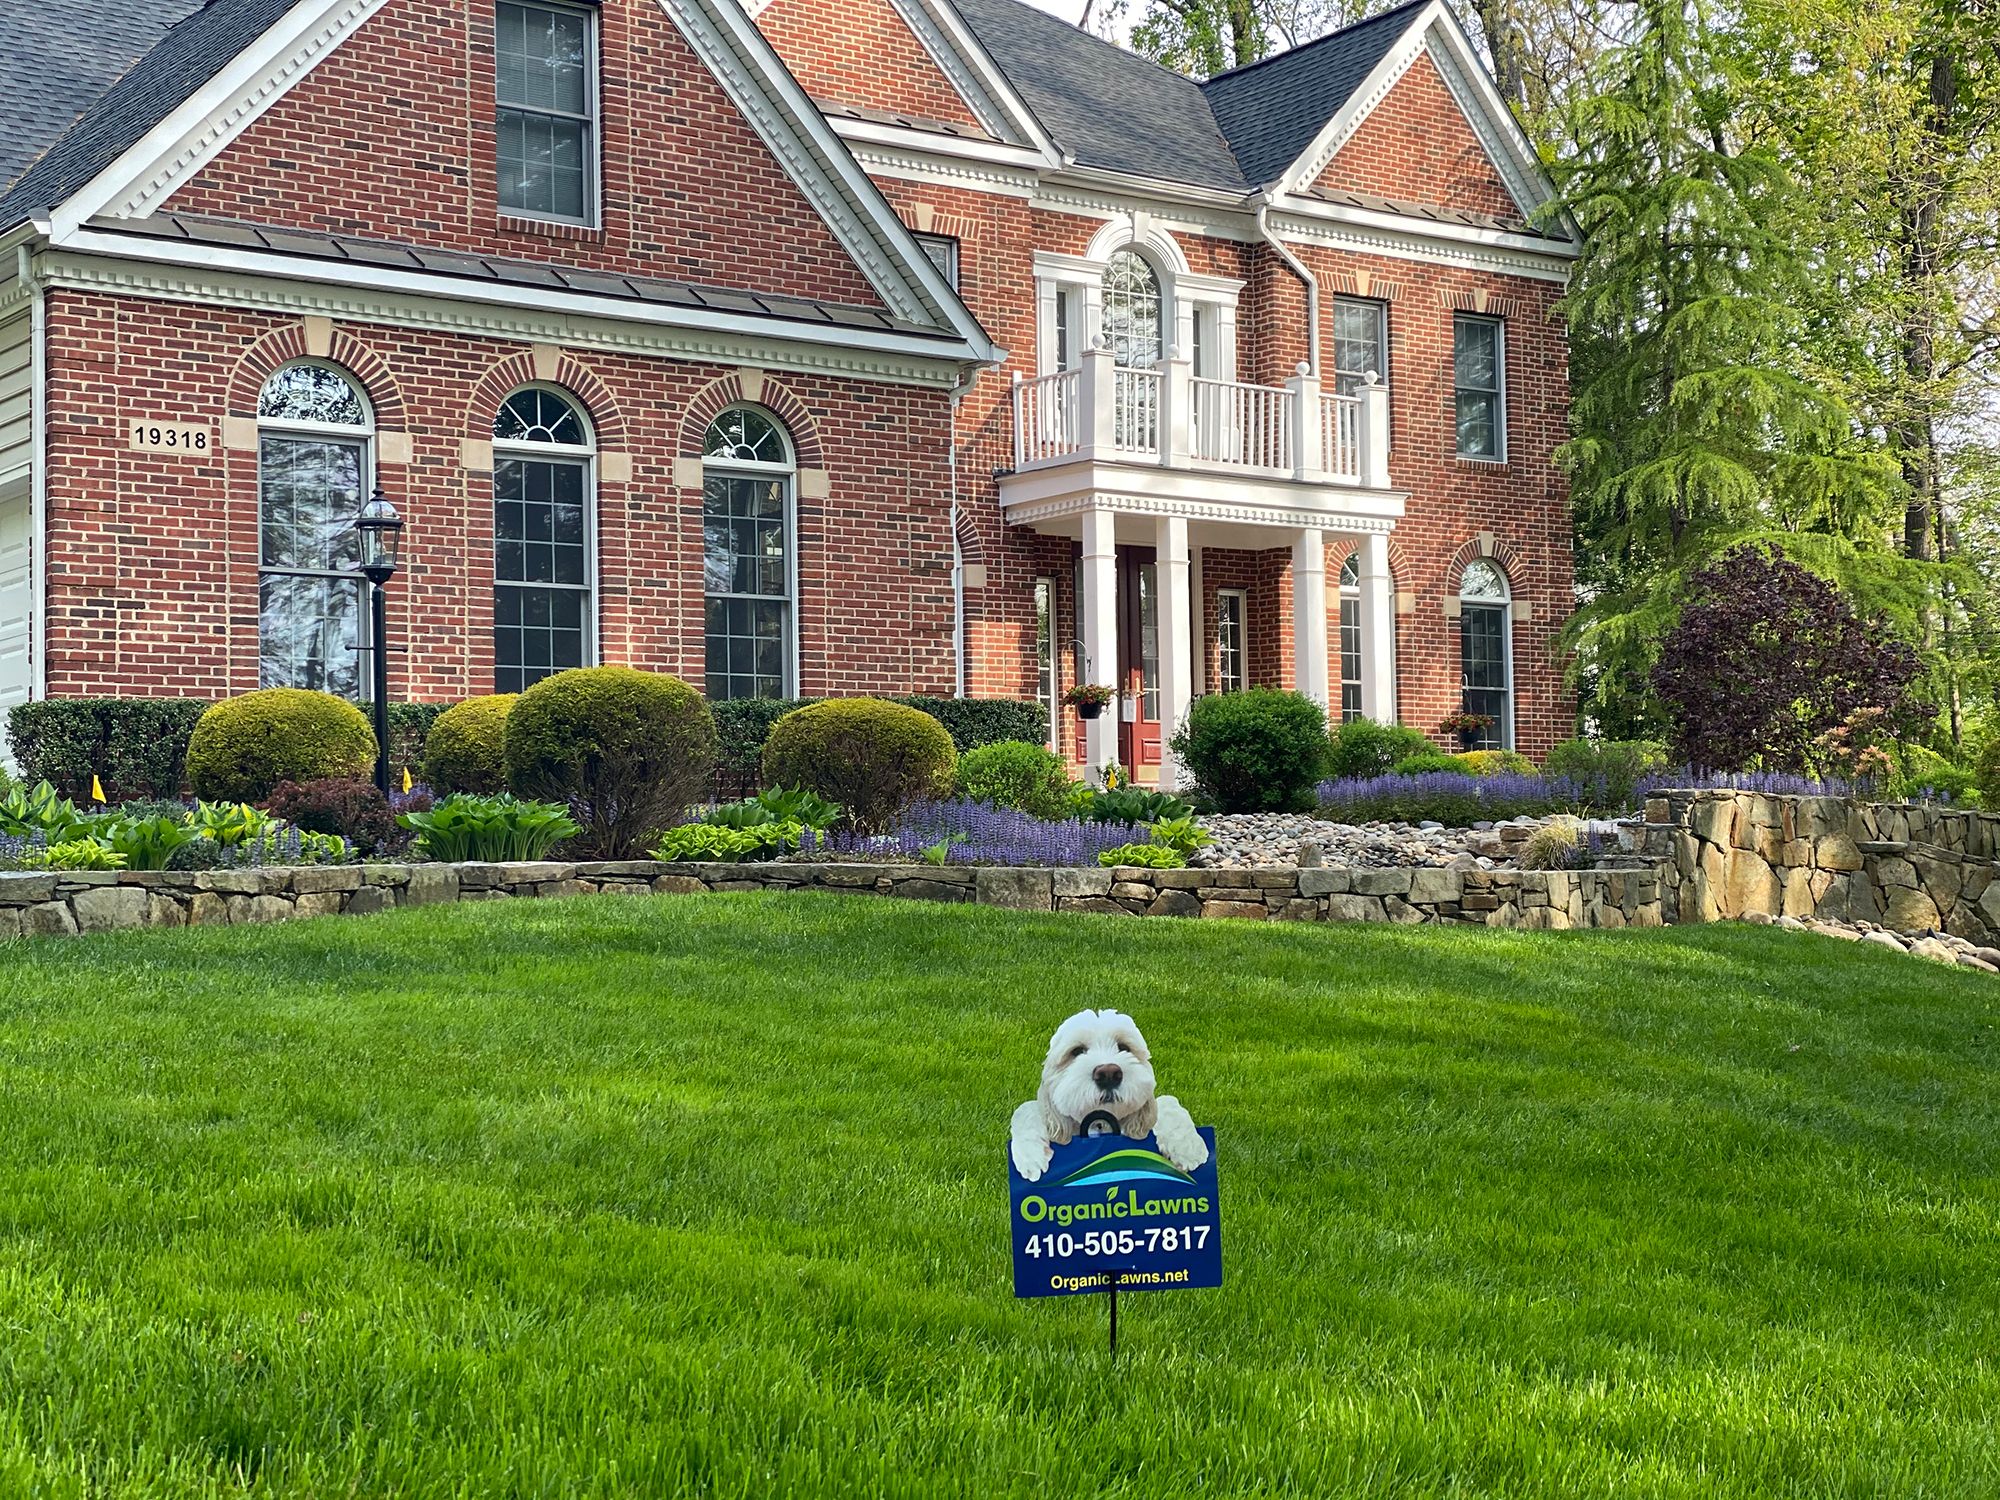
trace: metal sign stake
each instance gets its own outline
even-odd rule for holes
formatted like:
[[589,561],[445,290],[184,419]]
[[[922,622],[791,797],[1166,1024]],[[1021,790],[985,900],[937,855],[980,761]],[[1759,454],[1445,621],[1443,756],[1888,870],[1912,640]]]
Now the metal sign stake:
[[1111,1359],[1115,1360],[1117,1345],[1118,1319],[1118,1287],[1122,1272],[1113,1271],[1108,1273],[1109,1277],[1109,1354]]

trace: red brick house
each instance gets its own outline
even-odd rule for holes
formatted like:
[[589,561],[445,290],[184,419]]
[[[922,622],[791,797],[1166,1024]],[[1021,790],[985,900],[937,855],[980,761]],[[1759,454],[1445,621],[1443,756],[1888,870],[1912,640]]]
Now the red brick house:
[[717,697],[907,692],[1053,698],[1078,679],[1116,686],[1119,709],[1086,726],[1058,712],[1058,740],[1078,760],[1163,774],[1161,740],[1195,694],[1266,682],[1427,729],[1464,702],[1497,714],[1496,740],[1538,753],[1570,730],[1549,641],[1571,600],[1566,501],[1550,455],[1565,422],[1564,347],[1552,308],[1575,250],[1532,155],[1442,0],[1424,0],[1199,86],[1010,0],[662,0],[109,0],[69,8],[0,63],[0,184],[0,699],[104,693],[216,696],[282,683],[359,694],[369,651],[351,516],[378,486],[408,520],[388,631],[392,693],[429,700],[515,689],[564,666],[608,660],[679,673]]

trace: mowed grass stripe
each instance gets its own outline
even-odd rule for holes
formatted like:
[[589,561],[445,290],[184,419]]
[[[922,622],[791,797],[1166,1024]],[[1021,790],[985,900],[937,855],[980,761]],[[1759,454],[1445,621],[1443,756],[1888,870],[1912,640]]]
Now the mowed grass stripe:
[[[800,894],[469,905],[267,928],[136,934],[8,947],[0,971],[0,1495],[1783,1495],[2000,1494],[1996,1001],[1991,980],[1799,935],[1745,928],[1582,934],[1083,920]],[[1155,1046],[1163,1085],[1218,1131],[1228,1285],[1129,1299],[1116,1370],[1106,1363],[1101,1299],[1017,1304],[1010,1298],[1003,1140],[1055,1021],[1084,1004],[1130,1008]]]

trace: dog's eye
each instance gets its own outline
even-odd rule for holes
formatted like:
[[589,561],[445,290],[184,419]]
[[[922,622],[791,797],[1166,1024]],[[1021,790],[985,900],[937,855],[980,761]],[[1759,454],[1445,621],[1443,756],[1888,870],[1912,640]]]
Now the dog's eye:
[[1083,1045],[1079,1045],[1072,1048],[1067,1055],[1066,1060],[1074,1060],[1086,1053],[1087,1047]]

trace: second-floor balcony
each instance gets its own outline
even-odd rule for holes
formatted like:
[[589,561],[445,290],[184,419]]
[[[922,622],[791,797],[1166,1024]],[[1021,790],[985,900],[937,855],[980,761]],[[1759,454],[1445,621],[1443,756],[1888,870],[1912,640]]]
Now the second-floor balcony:
[[1118,367],[1108,349],[1091,349],[1077,367],[1031,378],[1017,377],[1013,389],[1016,473],[1082,462],[1138,463],[1312,484],[1386,490],[1389,423],[1387,387],[1372,381],[1351,397],[1325,392],[1305,367],[1286,385],[1274,386],[1194,376],[1189,361],[1170,358],[1151,368]]

